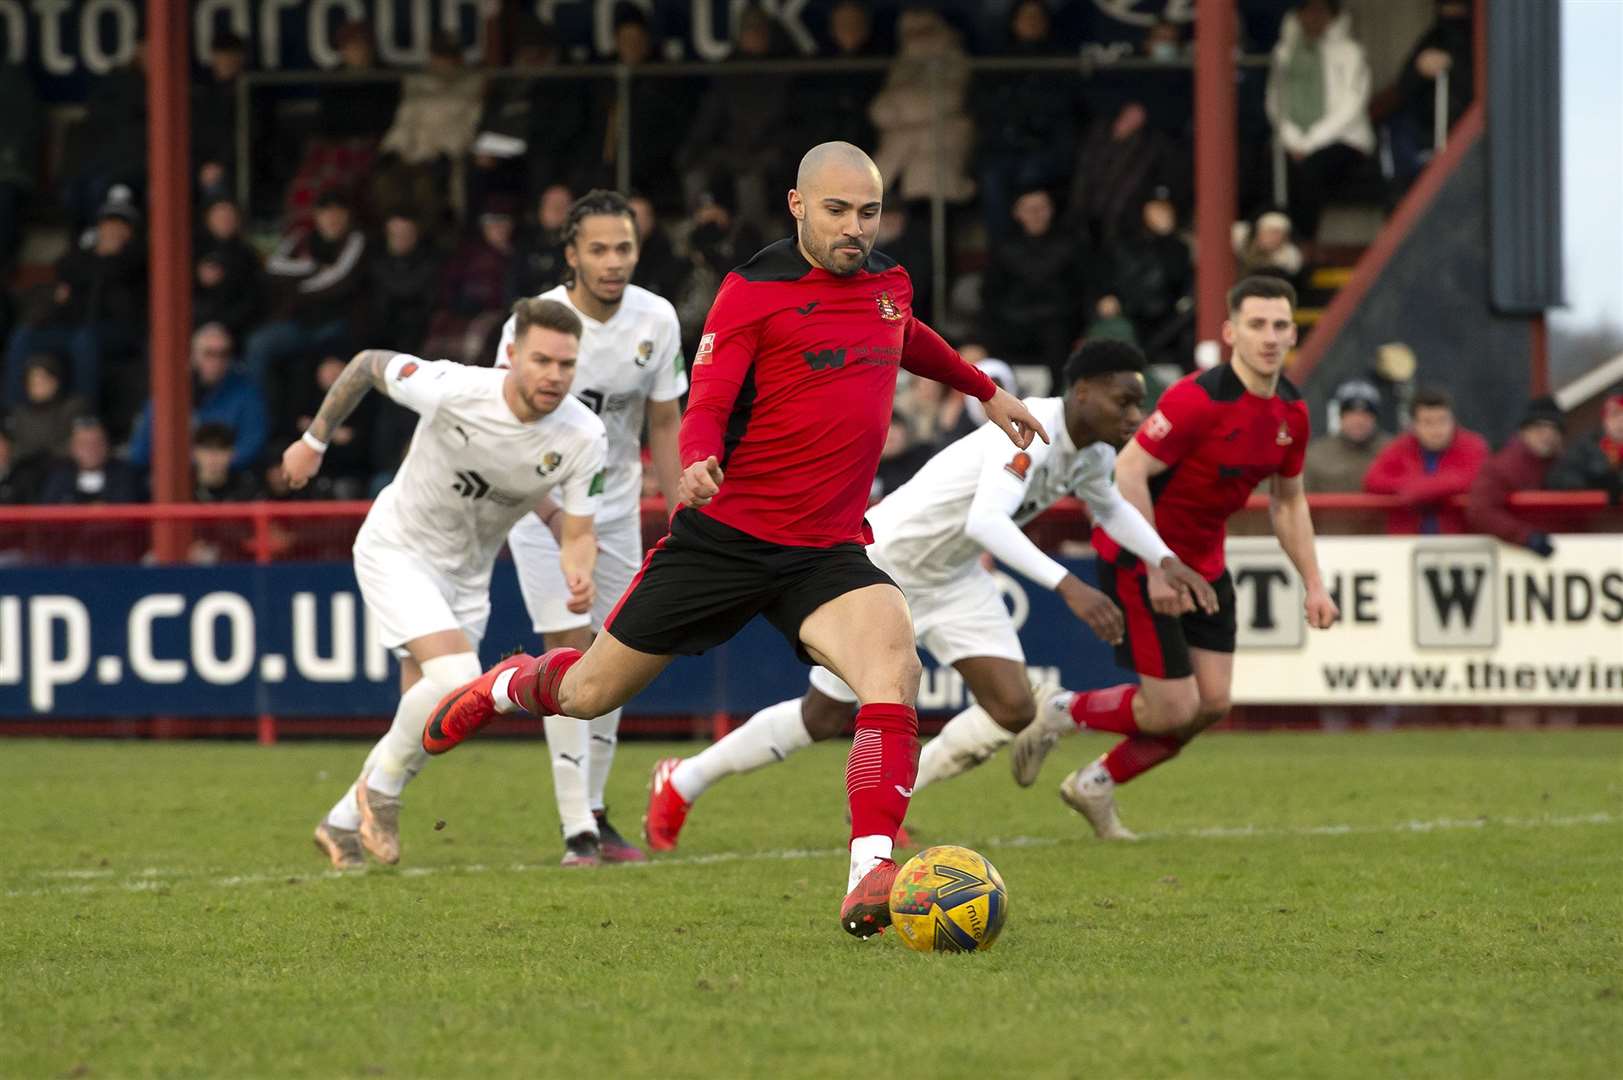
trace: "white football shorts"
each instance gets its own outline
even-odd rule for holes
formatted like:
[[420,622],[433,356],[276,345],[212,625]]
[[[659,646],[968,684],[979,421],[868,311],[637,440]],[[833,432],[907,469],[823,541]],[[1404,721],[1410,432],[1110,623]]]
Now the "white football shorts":
[[364,602],[377,624],[380,641],[398,657],[405,656],[404,643],[441,630],[462,629],[476,651],[485,632],[491,610],[488,580],[476,588],[444,574],[413,553],[377,542],[357,542],[353,551],[355,573]]
[[508,543],[516,568],[524,601],[536,633],[551,633],[588,626],[596,632],[628,588],[643,562],[642,526],[639,513],[610,520],[598,519],[595,526],[599,550],[594,572],[596,594],[592,611],[581,615],[567,610],[568,592],[559,561],[559,543],[535,514],[528,514],[509,532]]

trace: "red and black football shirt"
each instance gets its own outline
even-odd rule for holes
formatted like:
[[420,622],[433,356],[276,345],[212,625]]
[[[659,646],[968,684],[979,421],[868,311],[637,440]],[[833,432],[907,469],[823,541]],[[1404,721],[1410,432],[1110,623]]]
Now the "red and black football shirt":
[[711,309],[691,369],[692,389],[679,436],[683,467],[715,454],[725,471],[719,494],[700,512],[759,539],[786,545],[824,547],[846,542],[871,543],[864,514],[889,424],[898,368],[941,381],[985,401],[997,387],[911,313],[912,285],[906,270],[876,251],[855,274],[840,277],[808,262],[792,238],[770,245],[725,278]]
[[[1274,397],[1263,398],[1249,392],[1228,363],[1206,371],[1186,376],[1164,392],[1155,411],[1142,424],[1134,438],[1141,447],[1170,468],[1150,482],[1156,529],[1178,557],[1209,580],[1216,580],[1225,569],[1224,548],[1227,518],[1240,509],[1260,482],[1276,474],[1288,477],[1299,476],[1310,433],[1309,413],[1297,388],[1281,376]],[[1105,532],[1095,527],[1092,541],[1101,558],[1120,564],[1133,560]]]

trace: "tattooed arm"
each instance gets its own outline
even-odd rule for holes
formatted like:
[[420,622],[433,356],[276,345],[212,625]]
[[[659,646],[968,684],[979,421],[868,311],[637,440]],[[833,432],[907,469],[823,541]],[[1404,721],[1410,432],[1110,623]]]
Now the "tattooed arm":
[[399,354],[393,351],[374,349],[362,351],[355,355],[332,385],[301,440],[290,445],[283,455],[282,466],[291,488],[297,490],[306,485],[319,469],[326,445],[371,389],[385,390],[386,366]]

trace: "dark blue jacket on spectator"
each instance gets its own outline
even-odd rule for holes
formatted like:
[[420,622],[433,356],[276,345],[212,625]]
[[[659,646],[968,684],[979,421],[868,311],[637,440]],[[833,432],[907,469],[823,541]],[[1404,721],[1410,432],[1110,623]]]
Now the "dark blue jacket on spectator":
[[[233,470],[254,466],[267,440],[268,423],[266,407],[260,392],[249,377],[232,371],[213,388],[204,389],[194,380],[193,426],[208,423],[221,423],[232,427],[236,436],[232,462]],[[136,426],[129,448],[129,461],[142,468],[150,466],[153,407],[149,399]]]

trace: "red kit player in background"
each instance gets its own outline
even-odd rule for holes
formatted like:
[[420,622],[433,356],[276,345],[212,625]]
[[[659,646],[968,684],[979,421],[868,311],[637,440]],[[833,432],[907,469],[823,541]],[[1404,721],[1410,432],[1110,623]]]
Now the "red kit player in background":
[[423,730],[429,753],[446,752],[502,711],[594,717],[618,707],[644,688],[678,654],[694,655],[725,642],[758,614],[766,616],[805,661],[830,668],[861,700],[846,775],[852,830],[850,869],[840,925],[855,936],[868,937],[888,925],[894,837],[906,813],[917,768],[915,697],[921,670],[902,592],[868,560],[864,548],[873,538],[863,517],[888,427],[898,369],[940,381],[984,402],[987,414],[1021,449],[1047,434],[1023,404],[963,359],[911,313],[912,285],[904,268],[872,249],[881,216],[882,178],[868,155],[849,143],[821,143],[805,155],[788,200],[797,235],[769,246],[725,278],[712,307],[692,367],[692,391],[679,436],[683,472],[669,534],[653,549],[591,648],[511,658],[441,701]]
[[1234,585],[1224,562],[1226,523],[1264,479],[1270,481],[1270,517],[1276,537],[1303,580],[1307,625],[1326,630],[1339,614],[1320,577],[1311,518],[1300,475],[1310,431],[1308,411],[1297,389],[1281,375],[1286,354],[1295,341],[1294,288],[1279,278],[1257,276],[1242,280],[1228,292],[1223,338],[1233,351],[1229,363],[1184,378],[1168,389],[1116,461],[1116,481],[1121,494],[1150,521],[1179,559],[1214,585],[1220,608],[1214,615],[1187,606],[1181,617],[1157,613],[1172,597],[1169,585],[1097,527],[1093,534],[1102,588],[1123,612],[1127,632],[1115,651],[1118,665],[1139,673],[1140,682],[1078,694],[1060,694],[1039,705],[1038,718],[1016,738],[1012,763],[1018,783],[1033,784],[1045,755],[1059,736],[1085,727],[1126,736],[1113,750],[1066,778],[1059,793],[1105,839],[1133,839],[1117,816],[1113,789],[1176,755],[1186,743],[1229,712],[1236,630]]

